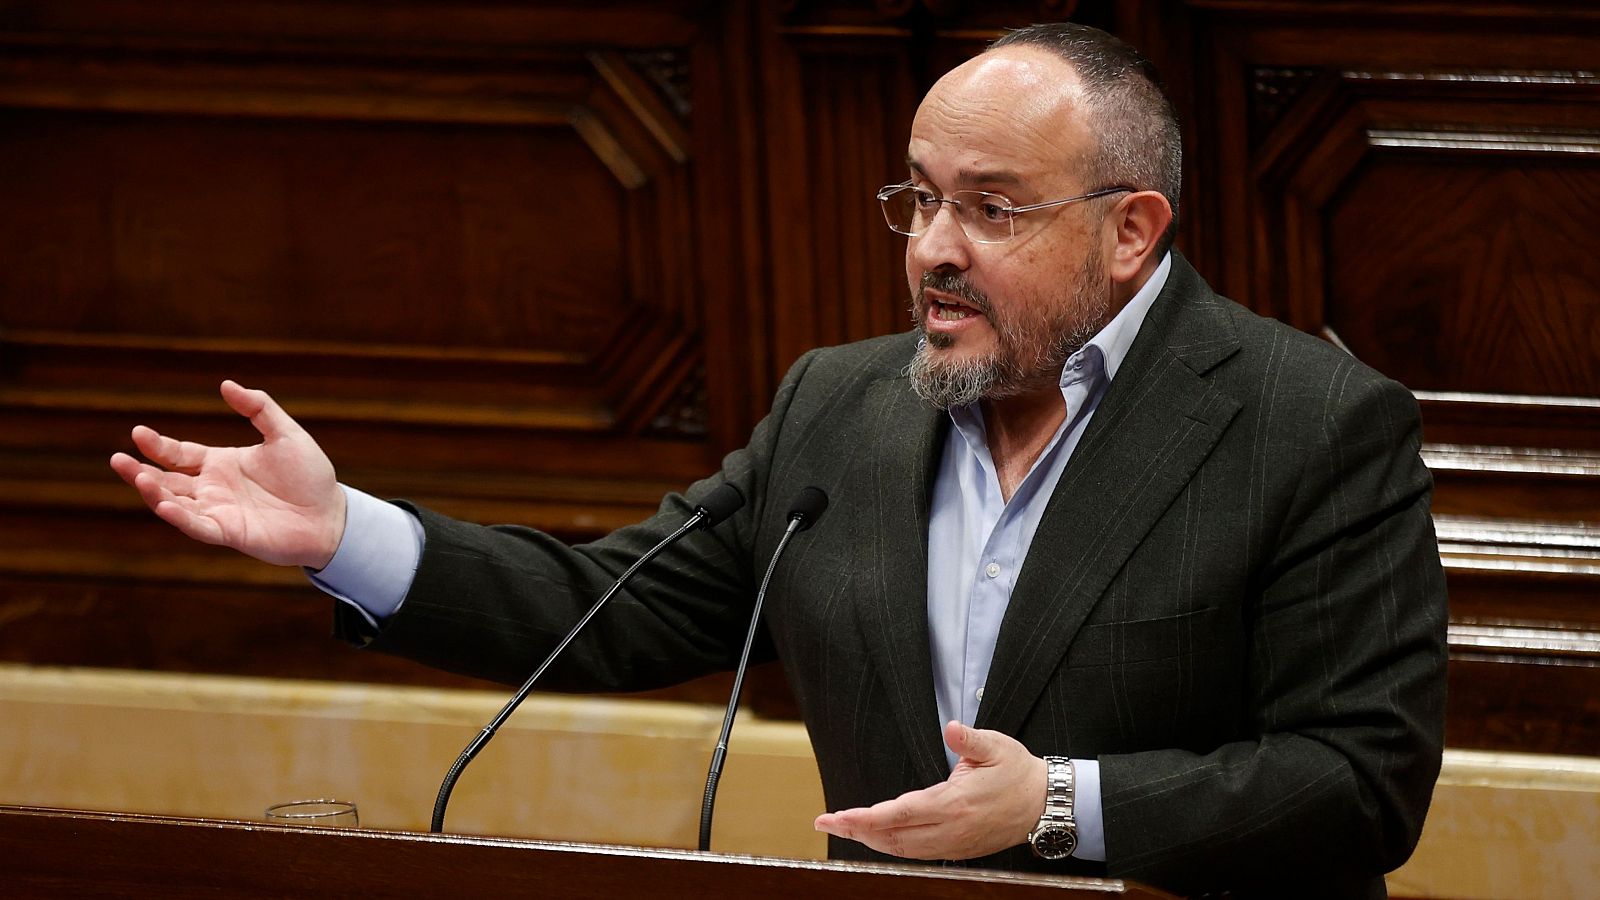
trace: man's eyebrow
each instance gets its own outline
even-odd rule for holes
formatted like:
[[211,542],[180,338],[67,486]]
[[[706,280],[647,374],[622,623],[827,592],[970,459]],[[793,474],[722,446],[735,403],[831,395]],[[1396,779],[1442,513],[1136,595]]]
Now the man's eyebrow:
[[[964,168],[957,171],[957,184],[1011,185],[1020,186],[1025,184],[1024,179],[1013,171],[1002,169],[978,169]],[[925,169],[914,159],[909,156],[905,160],[909,169],[919,176],[928,177]]]

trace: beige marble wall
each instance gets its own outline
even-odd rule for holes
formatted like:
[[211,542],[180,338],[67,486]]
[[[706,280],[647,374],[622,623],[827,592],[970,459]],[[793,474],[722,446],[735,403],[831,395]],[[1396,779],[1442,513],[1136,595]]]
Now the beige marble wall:
[[[497,693],[139,673],[0,666],[0,802],[257,820],[266,806],[289,799],[332,797],[357,801],[363,826],[426,831],[440,782],[453,759],[507,699]],[[695,847],[705,776],[723,712],[713,707],[626,700],[537,696],[529,699],[464,774],[451,799],[446,829],[455,832],[658,846]],[[799,724],[765,722],[742,712],[718,795],[712,848],[726,852],[809,857],[825,856],[825,841],[810,825],[822,808],[822,794],[810,747]]]
[[1600,896],[1600,759],[1448,750],[1421,842],[1411,861],[1389,877],[1390,891],[1398,895],[1476,900],[1492,898],[1591,898]]
[[[456,755],[505,700],[499,693],[0,666],[0,802],[255,820],[271,802],[327,796],[356,800],[365,826],[425,831],[440,779]],[[529,700],[466,772],[452,799],[447,829],[457,832],[672,847],[694,847],[705,771],[721,720],[718,708],[613,699],[537,696]],[[1600,759],[1449,752],[1421,845],[1412,861],[1389,878],[1392,893],[1413,897],[1485,898],[1588,897],[1600,893]],[[809,824],[823,804],[814,761],[802,727],[741,715],[719,795],[713,848],[725,852],[820,859],[826,844]]]

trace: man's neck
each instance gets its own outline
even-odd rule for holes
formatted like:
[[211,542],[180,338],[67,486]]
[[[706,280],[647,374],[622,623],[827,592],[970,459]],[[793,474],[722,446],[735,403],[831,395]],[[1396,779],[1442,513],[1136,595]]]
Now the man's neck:
[[1004,499],[1008,502],[1066,417],[1066,405],[1058,382],[1053,379],[1018,395],[999,400],[982,400],[986,438]]
[[[1008,502],[1064,421],[1067,411],[1058,370],[1031,383],[1022,393],[1000,400],[981,400],[988,448],[999,480],[1003,498]],[[1152,254],[1130,280],[1111,283],[1110,309],[1101,329],[1121,312],[1158,269],[1165,254],[1158,256]]]

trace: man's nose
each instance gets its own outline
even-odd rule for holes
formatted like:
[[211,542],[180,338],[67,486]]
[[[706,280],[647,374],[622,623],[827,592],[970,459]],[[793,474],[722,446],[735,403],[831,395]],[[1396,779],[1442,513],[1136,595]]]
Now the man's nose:
[[961,225],[959,207],[952,203],[943,203],[921,234],[911,239],[908,245],[908,252],[923,271],[931,271],[942,266],[953,266],[964,271],[970,264],[970,242]]

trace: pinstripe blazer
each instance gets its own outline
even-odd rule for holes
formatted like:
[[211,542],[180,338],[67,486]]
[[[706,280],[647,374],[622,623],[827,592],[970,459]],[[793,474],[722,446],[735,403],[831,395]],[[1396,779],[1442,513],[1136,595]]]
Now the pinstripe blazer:
[[[1014,734],[1035,753],[1100,759],[1108,864],[1043,864],[1021,846],[971,864],[1135,878],[1181,891],[1320,888],[1337,896],[1383,896],[1381,873],[1401,863],[1416,843],[1438,770],[1443,732],[1446,600],[1429,511],[1430,477],[1419,458],[1419,414],[1411,394],[1331,346],[1217,297],[1176,253],[1172,273],[1051,497],[1005,616],[976,726]],[[685,517],[712,486],[730,480],[750,503],[716,530],[694,534],[646,568],[548,675],[552,688],[636,690],[731,666],[742,642],[756,583],[781,534],[789,501],[809,484],[825,489],[833,505],[815,528],[798,538],[776,574],[766,609],[765,653],[781,659],[811,734],[830,810],[872,804],[947,777],[933,692],[926,605],[930,483],[947,418],[916,399],[904,374],[916,337],[908,333],[810,353],[794,366],[746,448],[727,456],[719,473],[664,501],[657,517],[575,549],[526,528],[465,525],[419,508],[427,545],[402,610],[375,636],[341,612],[339,630],[365,644],[444,667],[517,684],[614,576]],[[829,850],[836,858],[875,858],[865,847],[834,838]]]

